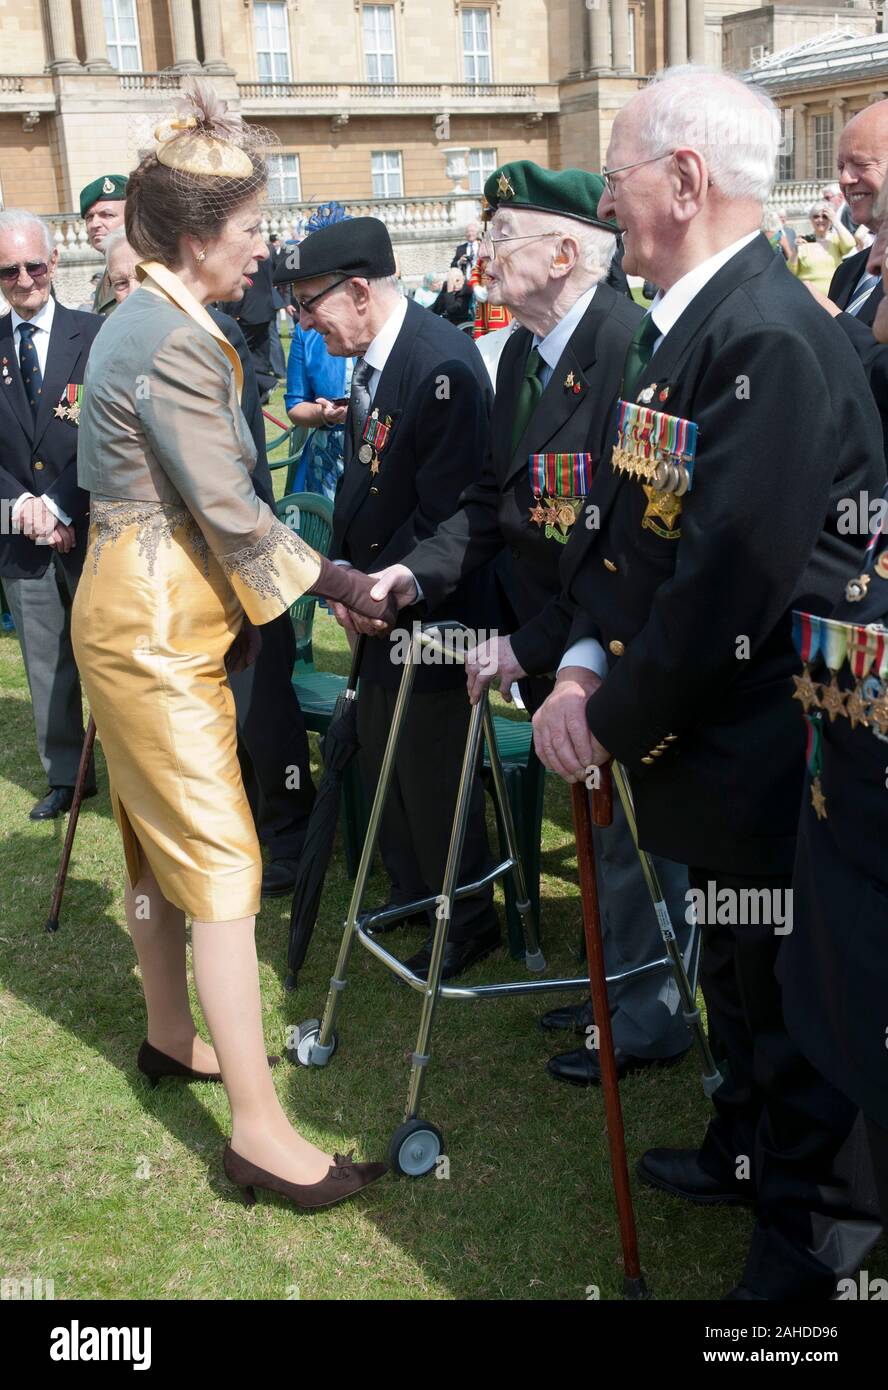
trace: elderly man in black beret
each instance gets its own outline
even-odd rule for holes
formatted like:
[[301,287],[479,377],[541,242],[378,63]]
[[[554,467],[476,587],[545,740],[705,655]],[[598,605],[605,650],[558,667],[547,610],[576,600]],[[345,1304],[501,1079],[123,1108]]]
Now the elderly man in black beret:
[[[302,327],[319,331],[331,355],[357,357],[346,423],[345,466],[335,500],[333,556],[368,572],[396,562],[454,512],[460,494],[473,479],[488,442],[490,381],[477,349],[463,333],[400,295],[392,246],[385,225],[375,218],[359,218],[322,228],[288,251],[276,274],[277,283],[292,283]],[[418,670],[380,835],[380,850],[391,881],[392,903],[401,905],[440,893],[469,719],[462,665],[424,665]],[[391,637],[366,644],[357,717],[364,776],[371,793],[375,787],[402,673],[403,629]],[[445,979],[460,973],[500,944],[499,926],[489,885],[456,903],[443,966]],[[457,619],[473,629],[496,626],[492,585],[486,572],[471,577],[422,620]],[[476,778],[460,879],[475,882],[491,867],[480,780]],[[431,956],[431,936],[406,964],[425,977]],[[336,616],[352,636],[360,622],[339,607]],[[408,629],[417,610],[405,612]]]
[[[88,241],[92,248],[104,254],[104,241],[111,231],[123,227],[127,182],[125,175],[107,174],[99,177],[83,188],[80,195],[80,214],[85,223]],[[106,266],[95,292],[92,309],[96,313],[107,316],[116,305],[117,301]]]

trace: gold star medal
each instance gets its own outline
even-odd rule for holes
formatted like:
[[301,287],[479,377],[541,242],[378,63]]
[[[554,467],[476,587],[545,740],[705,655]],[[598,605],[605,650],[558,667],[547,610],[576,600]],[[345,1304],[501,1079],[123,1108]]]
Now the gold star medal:
[[819,691],[819,686],[812,681],[807,665],[802,674],[792,676],[796,688],[792,698],[799,701],[802,705],[804,711],[807,715],[811,707],[820,708]]
[[829,715],[830,721],[834,722],[837,717],[847,713],[845,706],[847,696],[845,692],[841,691],[837,682],[837,675],[833,673],[830,683],[822,689],[820,706]]
[[822,820],[827,818],[826,802],[819,776],[816,776],[811,783],[811,799],[813,808],[818,819]]
[[860,723],[865,727],[869,727],[866,715],[868,707],[862,696],[859,686],[848,692],[846,699],[845,711],[849,719],[852,731]]
[[643,490],[648,502],[642,520],[642,527],[651,530],[663,539],[678,539],[681,533],[676,524],[682,509],[682,501],[671,493],[664,493],[653,486],[645,484]]
[[68,419],[68,407],[60,401],[54,408],[54,414],[55,418],[64,419]]

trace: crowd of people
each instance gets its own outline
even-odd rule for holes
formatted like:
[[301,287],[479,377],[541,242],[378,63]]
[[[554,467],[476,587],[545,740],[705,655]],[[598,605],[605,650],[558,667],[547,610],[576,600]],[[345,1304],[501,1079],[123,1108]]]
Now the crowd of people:
[[[682,949],[699,929],[709,1038],[723,1078],[698,1148],[651,1148],[638,1159],[639,1178],[672,1199],[752,1208],[752,1243],[729,1300],[826,1300],[862,1266],[888,1209],[888,887],[884,766],[888,741],[888,310],[888,100],[851,118],[839,141],[838,187],[812,209],[810,238],[769,210],[781,129],[771,100],[731,76],[688,67],[659,75],[618,112],[601,172],[509,161],[485,181],[483,224],[469,226],[446,275],[406,297],[384,223],[320,208],[294,255],[262,240],[263,143],[244,123],[216,124],[201,83],[190,85],[191,117],[168,128],[130,176],[102,175],[82,191],[81,214],[106,263],[91,313],[66,309],[51,294],[58,258],[47,225],[31,211],[0,212],[0,289],[11,310],[0,323],[0,482],[12,522],[0,537],[0,572],[20,639],[49,790],[30,815],[47,819],[69,809],[82,744],[81,679],[99,732],[125,852],[127,922],[140,963],[148,1030],[137,1064],[148,1075],[222,1081],[233,1111],[224,1171],[242,1189],[271,1188],[301,1207],[329,1206],[381,1178],[386,1166],[325,1154],[298,1134],[278,1102],[264,1048],[253,928],[262,895],[290,891],[314,797],[306,732],[290,681],[296,649],[288,608],[306,592],[323,597],[361,656],[358,720],[361,773],[373,794],[400,685],[399,638],[414,621],[458,620],[482,636],[462,663],[425,664],[417,673],[378,840],[393,907],[436,897],[443,877],[471,707],[494,682],[532,716],[535,757],[568,784],[617,759],[631,778],[640,846],[651,854]],[[627,817],[619,804],[595,843],[618,1075],[672,1066],[691,1046],[674,980],[644,968],[657,941],[650,901]],[[283,371],[271,328],[281,308],[292,320],[285,401],[290,422],[309,431],[297,483],[334,499],[331,556],[319,556],[276,517],[260,401]],[[474,780],[460,877],[480,886],[455,902],[442,977],[458,977],[501,945],[480,774]],[[602,1082],[598,1052],[583,1043],[548,1060],[552,1079],[588,1087]],[[595,1021],[589,1000],[544,1014],[543,1029],[587,1039]],[[212,1042],[201,1040],[187,1000],[185,918],[191,918],[195,983]],[[405,964],[427,978],[434,922],[419,913],[427,938]]]

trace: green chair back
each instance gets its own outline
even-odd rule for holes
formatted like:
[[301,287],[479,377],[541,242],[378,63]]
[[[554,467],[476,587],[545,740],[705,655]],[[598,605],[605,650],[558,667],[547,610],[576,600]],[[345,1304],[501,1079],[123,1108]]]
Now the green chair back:
[[[279,519],[314,549],[324,556],[329,552],[332,536],[333,503],[326,496],[312,493],[287,493],[276,504],[276,512]],[[292,604],[289,611],[296,636],[297,656],[294,674],[313,671],[312,630],[317,599],[313,596],[305,595]]]

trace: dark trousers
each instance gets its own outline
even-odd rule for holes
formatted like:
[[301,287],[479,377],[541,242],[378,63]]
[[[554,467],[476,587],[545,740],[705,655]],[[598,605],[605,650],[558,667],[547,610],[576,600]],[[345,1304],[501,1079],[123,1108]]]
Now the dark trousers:
[[867,1115],[865,1122],[881,1216],[883,1226],[888,1228],[888,1130]]
[[[81,688],[71,642],[71,611],[77,583],[57,554],[52,554],[46,572],[40,577],[5,580],[6,595],[19,639],[31,698],[39,753],[50,787],[73,787],[76,782],[84,736]],[[95,769],[91,761],[87,776],[87,790],[96,786]]]
[[268,848],[270,859],[297,858],[315,795],[310,768],[310,752],[303,716],[291,682],[296,650],[292,624],[288,612],[261,627],[262,648],[255,664],[229,678],[235,701],[238,732],[238,758],[260,841]]
[[[784,1028],[780,988],[774,969],[781,940],[770,923],[742,921],[735,923],[706,922],[701,977],[713,1050],[727,1078],[714,1097],[715,1112],[701,1149],[700,1162],[712,1176],[748,1180],[756,1199],[757,1221],[742,1283],[764,1298],[830,1298],[838,1278],[854,1273],[878,1235],[870,1162],[858,1110],[808,1063]],[[745,890],[779,892],[782,905],[792,876],[737,876],[691,867],[689,885],[705,894],[711,881],[716,895],[726,889],[739,896]]]
[[[379,852],[392,883],[392,901],[400,904],[441,893],[470,714],[464,686],[451,690],[413,694],[407,711],[379,835]],[[362,774],[369,800],[374,796],[398,692],[362,678],[358,696],[358,731]],[[484,794],[479,775],[475,777],[458,885],[480,878],[492,865],[486,828]],[[449,940],[464,941],[491,923],[493,910],[492,885],[455,903]]]
[[257,384],[261,396],[271,391],[277,383],[277,376],[272,366],[271,353],[270,323],[250,324],[241,322],[240,325],[249,347],[257,377]]

